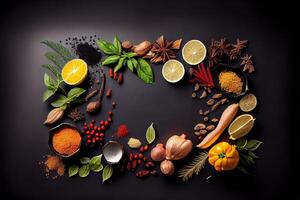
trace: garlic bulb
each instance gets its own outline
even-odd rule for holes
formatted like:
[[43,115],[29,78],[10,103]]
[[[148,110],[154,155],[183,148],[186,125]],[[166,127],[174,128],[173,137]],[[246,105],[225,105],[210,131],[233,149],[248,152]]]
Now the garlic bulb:
[[173,163],[171,162],[173,161],[165,160],[161,162],[160,167],[161,171],[164,175],[168,176],[172,175],[175,171],[175,168]]
[[178,160],[183,158],[189,154],[191,152],[193,144],[192,143],[190,140],[186,139],[186,135],[184,134],[183,134],[179,136],[178,135],[174,135],[168,139],[167,143],[166,144],[166,159],[171,160]]
[[166,152],[164,146],[163,148],[163,144],[160,143],[156,145],[151,151],[150,156],[151,154],[151,159],[154,161],[163,161],[161,160],[165,159],[166,155]]

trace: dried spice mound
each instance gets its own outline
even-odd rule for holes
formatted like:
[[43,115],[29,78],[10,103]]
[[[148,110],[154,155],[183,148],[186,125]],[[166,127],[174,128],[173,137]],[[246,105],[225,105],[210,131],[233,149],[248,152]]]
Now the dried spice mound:
[[[55,156],[47,155],[47,159],[40,163],[44,164],[45,169],[44,169],[46,177],[47,177],[51,176],[54,180],[55,179],[59,176],[60,176],[64,175],[65,171],[65,166],[63,162],[61,157]],[[50,174],[55,173],[52,175]]]
[[72,109],[68,115],[69,119],[70,118],[75,122],[83,120],[85,116],[84,115],[78,108],[73,108],[75,109]]
[[126,137],[127,136],[129,131],[128,132],[128,127],[124,124],[122,124],[118,127],[117,132],[118,133],[116,133],[118,137]]
[[97,64],[100,60],[101,58],[101,53],[95,48],[91,45],[87,43],[80,43],[82,44],[78,44],[76,51],[79,56],[79,58],[83,59],[87,64],[92,66]]
[[231,93],[239,94],[242,92],[243,86],[243,82],[241,78],[235,73],[230,71],[224,71],[220,73],[218,79],[219,77],[219,80],[220,86],[222,90]]

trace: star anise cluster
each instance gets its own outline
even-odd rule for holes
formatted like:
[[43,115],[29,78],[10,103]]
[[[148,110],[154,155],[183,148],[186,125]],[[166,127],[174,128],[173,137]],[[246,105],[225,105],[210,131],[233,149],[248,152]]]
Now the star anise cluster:
[[213,67],[214,65],[219,63],[223,61],[225,58],[229,58],[231,60],[237,59],[241,54],[242,50],[246,47],[247,41],[248,40],[239,40],[238,38],[236,44],[230,44],[226,38],[223,38],[219,41],[212,39],[211,43],[208,49],[208,53],[209,67]]
[[241,64],[239,65],[244,66],[243,71],[245,71],[249,73],[251,73],[255,71],[255,69],[253,63],[252,56],[249,56],[250,55],[246,54],[247,55],[241,58],[242,60]]
[[179,50],[180,48],[181,43],[182,39],[180,39],[173,41],[167,41],[163,35],[162,35],[154,42],[152,48],[148,54],[149,56],[150,54],[152,58],[151,58],[150,62],[155,63],[163,62],[164,63],[170,59],[175,59],[176,57],[176,50]]
[[78,108],[75,108],[73,109],[69,112],[68,117],[74,121],[75,122],[83,120],[85,116],[84,115]]

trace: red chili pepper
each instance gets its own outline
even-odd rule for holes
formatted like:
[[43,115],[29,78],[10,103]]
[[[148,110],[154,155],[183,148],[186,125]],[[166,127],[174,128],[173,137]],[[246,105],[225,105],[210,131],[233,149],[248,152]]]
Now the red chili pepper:
[[109,70],[109,77],[113,78],[113,69],[111,67]]

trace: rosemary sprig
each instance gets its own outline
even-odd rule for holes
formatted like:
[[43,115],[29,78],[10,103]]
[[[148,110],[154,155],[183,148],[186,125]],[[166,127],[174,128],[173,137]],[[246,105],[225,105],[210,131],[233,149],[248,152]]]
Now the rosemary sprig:
[[182,181],[186,181],[190,178],[191,178],[193,174],[199,175],[197,174],[204,168],[206,161],[208,157],[208,153],[206,152],[200,152],[190,163],[185,166],[180,170],[179,169],[178,176],[180,178],[182,178]]

